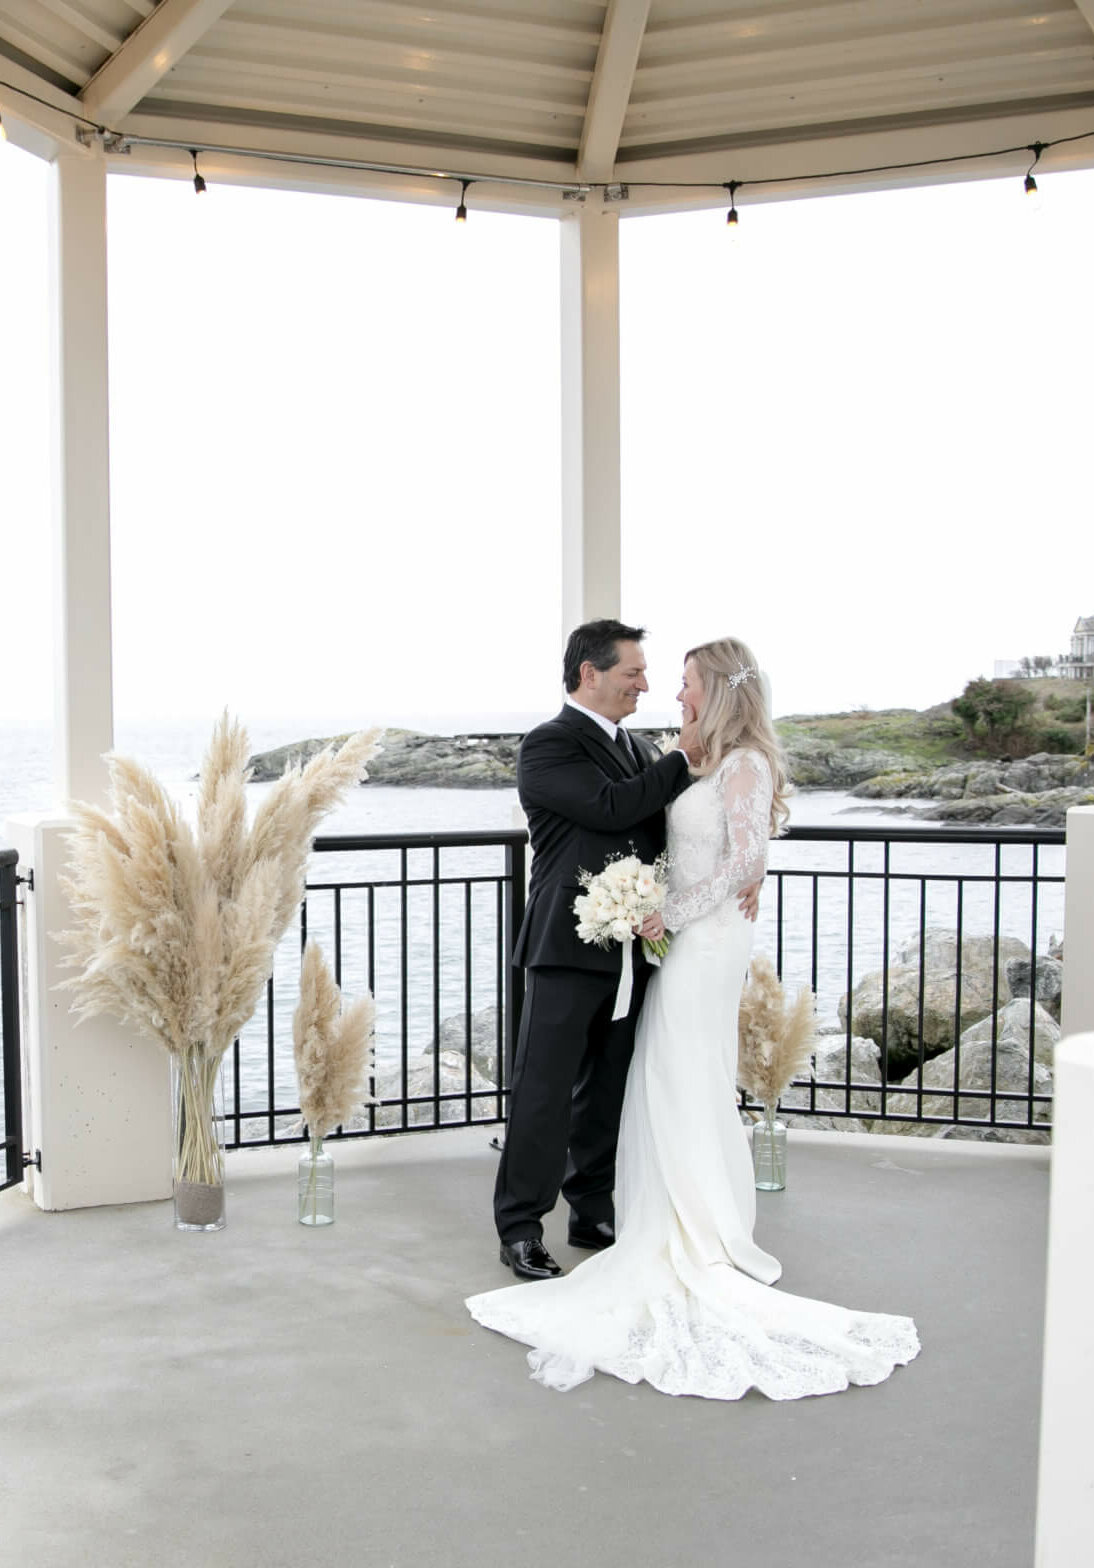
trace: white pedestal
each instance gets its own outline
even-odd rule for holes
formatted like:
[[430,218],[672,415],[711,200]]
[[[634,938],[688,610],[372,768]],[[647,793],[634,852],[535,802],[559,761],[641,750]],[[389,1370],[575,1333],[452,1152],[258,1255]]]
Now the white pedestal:
[[[1052,1168],[1038,1502],[1036,1568],[1075,1568],[1090,1561],[1094,1547],[1094,1446],[1089,1435],[1090,1412],[1094,1405],[1094,1337],[1090,1329],[1091,1241],[1094,1210],[1094,1148],[1089,1131],[1094,1123],[1094,1032],[1065,1039],[1055,1053],[1054,1146]],[[1065,952],[1070,936],[1070,926],[1065,930]]]
[[26,1187],[40,1208],[54,1210],[166,1198],[172,1192],[170,1074],[167,1052],[115,1018],[101,1016],[79,1024],[70,1011],[72,994],[55,988],[72,972],[62,967],[65,950],[52,936],[71,925],[69,906],[58,882],[67,856],[64,834],[72,825],[67,818],[22,816],[5,823],[5,840],[19,851],[21,873],[33,870],[34,890],[26,890],[25,1030],[23,1044],[29,1075],[29,1100],[24,1119],[25,1148],[41,1151],[41,1171],[28,1167]]

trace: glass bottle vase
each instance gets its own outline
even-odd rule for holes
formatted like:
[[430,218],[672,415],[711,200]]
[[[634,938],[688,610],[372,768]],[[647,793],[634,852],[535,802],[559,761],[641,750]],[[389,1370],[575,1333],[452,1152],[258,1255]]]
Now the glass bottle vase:
[[334,1223],[334,1161],[332,1155],[323,1149],[323,1138],[312,1138],[308,1147],[299,1157],[297,1182],[299,1223],[309,1225],[328,1225]]
[[225,1092],[222,1054],[213,1055],[200,1047],[172,1054],[174,1224],[178,1230],[208,1232],[221,1230],[226,1222],[225,1193]]
[[777,1105],[765,1103],[762,1118],[753,1124],[751,1132],[752,1152],[756,1190],[767,1191],[782,1191],[786,1185],[787,1151],[787,1127],[776,1118]]

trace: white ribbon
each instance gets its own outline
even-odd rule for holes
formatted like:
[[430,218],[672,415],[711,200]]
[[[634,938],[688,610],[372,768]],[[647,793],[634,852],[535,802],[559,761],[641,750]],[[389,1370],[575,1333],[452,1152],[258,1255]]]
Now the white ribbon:
[[629,934],[620,942],[621,956],[621,974],[611,1021],[618,1020],[626,1016],[630,1009],[633,987],[633,960],[632,956],[633,934]]

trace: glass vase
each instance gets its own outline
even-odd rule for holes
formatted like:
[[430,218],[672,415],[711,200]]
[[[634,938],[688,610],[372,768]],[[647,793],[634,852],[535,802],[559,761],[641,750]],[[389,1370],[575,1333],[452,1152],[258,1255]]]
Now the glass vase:
[[763,1191],[781,1191],[786,1185],[787,1145],[787,1128],[776,1116],[777,1106],[765,1104],[762,1118],[753,1124],[751,1135],[753,1163],[756,1189]]
[[222,1054],[213,1055],[200,1047],[172,1055],[174,1223],[182,1231],[218,1231],[225,1226],[225,1092]]
[[323,1149],[323,1138],[313,1138],[299,1160],[297,1181],[299,1222],[308,1225],[328,1225],[334,1223],[334,1161],[332,1155]]

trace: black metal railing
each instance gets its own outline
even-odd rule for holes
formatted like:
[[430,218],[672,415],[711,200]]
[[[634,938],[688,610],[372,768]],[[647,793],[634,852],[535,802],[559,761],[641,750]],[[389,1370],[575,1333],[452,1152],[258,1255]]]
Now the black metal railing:
[[[815,1076],[797,1079],[783,1101],[787,1110],[806,1116],[1034,1132],[1047,1135],[1051,1127],[1051,1049],[1039,1002],[1058,1018],[1058,964],[1042,949],[1063,927],[1064,831],[1048,829],[800,828],[774,844],[756,945],[771,952],[785,985],[808,985],[817,997],[820,1020],[828,1029]],[[1018,964],[1013,992],[1007,976],[1008,955]]]
[[291,1022],[296,1000],[299,954],[310,936],[320,943],[347,998],[371,992],[378,1008],[375,1087],[379,1101],[335,1137],[353,1137],[504,1120],[516,1027],[523,995],[523,975],[510,964],[513,941],[524,912],[526,833],[511,831],[329,837],[317,839],[298,928],[280,946],[264,1003],[230,1052],[226,1107],[228,1147],[263,1145],[302,1137],[292,1057]]
[[3,1075],[2,1124],[4,1162],[0,1177],[0,1191],[21,1181],[23,1172],[22,1105],[19,984],[19,961],[17,927],[18,854],[15,850],[0,849],[0,1034],[2,1038]]
[[[1064,832],[1052,829],[978,829],[797,827],[774,844],[755,946],[771,955],[788,990],[805,985],[815,992],[823,1035],[816,1075],[797,1080],[783,1102],[797,1117],[1018,1130],[1039,1136],[1050,1129],[1051,1093],[1047,1067],[1032,1048],[1024,1057],[1000,1032],[999,1014],[1011,995],[1005,959],[1028,951],[1028,989],[1017,1009],[1033,1040],[1039,1029],[1038,990],[1052,1009],[1045,980],[1054,967],[1041,948],[1063,922]],[[524,910],[526,835],[517,831],[318,839],[299,926],[282,945],[264,1003],[229,1055],[228,1146],[262,1145],[301,1138],[290,1040],[300,949],[310,935],[322,944],[348,998],[370,989],[377,1002],[377,1091],[381,1100],[336,1136],[353,1137],[504,1120],[523,977],[509,964],[513,938]],[[968,1028],[978,1019],[984,1039],[969,1043]]]

